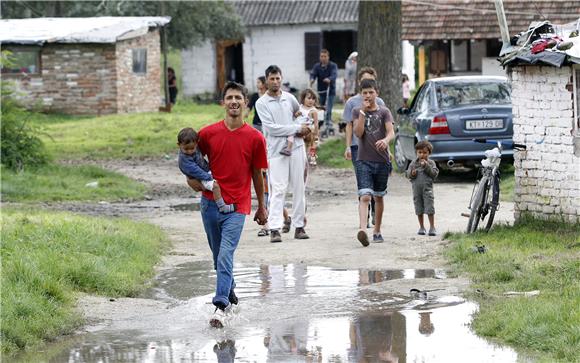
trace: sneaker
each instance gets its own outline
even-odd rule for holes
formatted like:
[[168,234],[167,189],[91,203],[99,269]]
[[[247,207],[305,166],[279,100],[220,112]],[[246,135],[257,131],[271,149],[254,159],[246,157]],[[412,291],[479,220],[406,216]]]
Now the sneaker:
[[381,234],[380,233],[378,234],[373,234],[373,243],[380,243],[384,242],[384,240]]
[[430,227],[428,234],[430,236],[435,236],[437,235],[437,231],[436,230],[434,227]]
[[209,322],[211,327],[218,328],[222,328],[226,325],[227,321],[232,313],[232,304],[228,304],[224,309],[217,307],[216,308]]
[[309,239],[309,237],[306,233],[304,228],[303,227],[299,227],[295,229],[295,233],[294,238],[297,239]]
[[267,229],[262,229],[257,233],[258,237],[262,237],[270,235],[269,234],[269,230]]
[[282,228],[282,233],[289,233],[291,225],[291,217],[288,217],[284,222],[284,224]]
[[419,235],[426,235],[426,232],[425,228],[421,227],[421,229],[420,227],[417,233]]
[[270,242],[273,243],[282,242],[282,240],[280,232],[277,230],[271,230],[270,233]]
[[357,234],[357,238],[360,243],[365,247],[366,247],[369,245],[369,241],[367,233],[363,230],[360,230]]

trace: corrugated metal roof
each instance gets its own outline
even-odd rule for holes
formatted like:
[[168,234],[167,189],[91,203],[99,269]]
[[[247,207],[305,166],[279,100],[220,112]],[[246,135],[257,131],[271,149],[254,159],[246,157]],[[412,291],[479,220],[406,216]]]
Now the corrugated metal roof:
[[170,22],[171,17],[94,17],[90,18],[43,18],[9,19],[0,20],[0,43],[35,44],[40,45],[46,43],[114,43],[119,40],[132,38],[146,33],[150,27],[162,26]]
[[356,22],[358,18],[358,1],[231,1],[246,26],[279,25],[307,24],[316,23],[349,23]]

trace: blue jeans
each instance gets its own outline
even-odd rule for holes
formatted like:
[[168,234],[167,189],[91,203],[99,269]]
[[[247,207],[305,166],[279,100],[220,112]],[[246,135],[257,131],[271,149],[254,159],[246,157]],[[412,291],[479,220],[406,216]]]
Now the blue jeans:
[[245,220],[246,215],[235,212],[227,214],[220,213],[215,202],[202,197],[201,200],[201,213],[205,231],[208,239],[209,246],[212,252],[213,257],[214,267],[217,273],[216,294],[212,301],[213,304],[219,307],[226,307],[229,303],[229,298],[235,287],[233,272],[233,257],[241,235]]
[[330,94],[328,98],[328,105],[326,102],[326,92],[322,93],[320,93],[320,105],[325,106],[327,107],[325,113],[325,125],[331,127],[332,125],[332,111],[335,95]]
[[357,176],[359,180],[358,191],[358,196],[367,195],[382,197],[386,194],[388,179],[392,167],[390,163],[358,160],[355,165]]

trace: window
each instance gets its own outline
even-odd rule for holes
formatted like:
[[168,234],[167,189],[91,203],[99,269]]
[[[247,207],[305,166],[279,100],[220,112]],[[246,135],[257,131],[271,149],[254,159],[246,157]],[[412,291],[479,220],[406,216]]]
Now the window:
[[40,49],[24,49],[17,48],[13,49],[7,49],[12,53],[9,57],[10,65],[2,66],[1,73],[4,74],[36,74],[40,73]]
[[459,40],[453,40],[451,43],[451,70],[454,72],[469,71],[469,56],[468,52],[469,46],[469,41]]
[[132,51],[133,65],[133,72],[136,73],[146,73],[147,67],[147,49],[143,48],[139,49],[133,49]]

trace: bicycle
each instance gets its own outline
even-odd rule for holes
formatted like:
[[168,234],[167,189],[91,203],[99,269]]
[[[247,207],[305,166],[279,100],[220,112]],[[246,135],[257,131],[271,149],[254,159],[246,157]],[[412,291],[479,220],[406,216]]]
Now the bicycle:
[[484,139],[473,139],[474,142],[495,144],[498,146],[490,150],[486,150],[484,154],[486,158],[481,161],[481,167],[479,171],[481,178],[475,183],[474,187],[469,205],[470,213],[464,215],[469,217],[466,233],[472,233],[476,232],[480,222],[485,225],[484,229],[487,233],[492,226],[495,214],[499,207],[500,185],[500,173],[499,168],[501,161],[501,153],[503,149],[503,145],[510,146],[517,150],[525,150],[526,146],[521,144],[517,144],[510,141],[503,141]]

